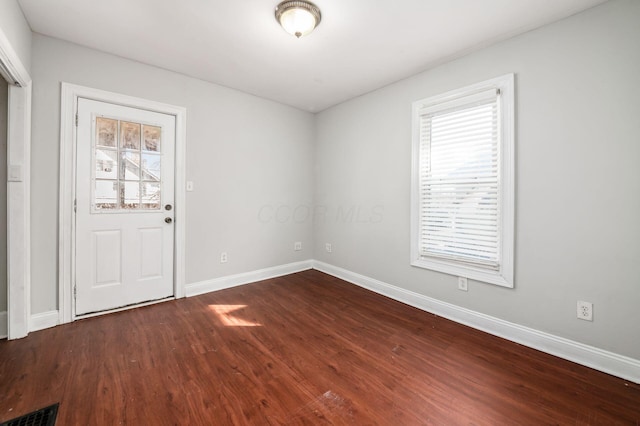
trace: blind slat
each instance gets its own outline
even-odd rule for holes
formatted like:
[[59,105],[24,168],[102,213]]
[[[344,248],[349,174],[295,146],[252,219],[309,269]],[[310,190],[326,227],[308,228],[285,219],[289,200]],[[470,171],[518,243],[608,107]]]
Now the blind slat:
[[490,237],[474,234],[457,234],[442,232],[425,232],[421,235],[428,237],[432,242],[449,242],[453,244],[456,243],[468,243],[468,245],[474,245],[488,247],[497,247],[498,242],[496,237]]
[[[462,229],[456,228],[456,232],[466,235],[476,235],[485,237],[498,238],[498,234],[493,231],[487,231],[477,230],[469,231]],[[449,230],[449,228],[441,227],[433,225],[425,227],[426,232],[423,233],[437,232],[439,231],[444,232]]]

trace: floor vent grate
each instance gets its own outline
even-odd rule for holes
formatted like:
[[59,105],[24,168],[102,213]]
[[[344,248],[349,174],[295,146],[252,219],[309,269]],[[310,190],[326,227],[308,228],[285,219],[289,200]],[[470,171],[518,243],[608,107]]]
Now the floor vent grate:
[[54,426],[56,422],[56,419],[59,403],[40,409],[22,416],[0,424],[0,426]]

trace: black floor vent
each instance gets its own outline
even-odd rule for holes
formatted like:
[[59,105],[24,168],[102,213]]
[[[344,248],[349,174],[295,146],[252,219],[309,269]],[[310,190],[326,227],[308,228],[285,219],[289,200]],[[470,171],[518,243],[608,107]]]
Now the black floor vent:
[[22,416],[0,424],[0,426],[55,426],[59,402],[55,404],[41,409],[40,409]]

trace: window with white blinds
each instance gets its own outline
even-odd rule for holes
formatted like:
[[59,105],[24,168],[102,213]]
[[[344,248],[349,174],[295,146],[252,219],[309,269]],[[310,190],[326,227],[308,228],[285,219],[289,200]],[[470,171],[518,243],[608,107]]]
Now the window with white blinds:
[[513,287],[513,74],[414,103],[414,145],[412,234],[412,265],[423,267],[509,287]]

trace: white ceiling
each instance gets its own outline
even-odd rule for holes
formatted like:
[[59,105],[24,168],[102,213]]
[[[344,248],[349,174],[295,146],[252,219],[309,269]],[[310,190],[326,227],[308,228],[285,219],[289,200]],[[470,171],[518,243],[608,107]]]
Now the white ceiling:
[[322,12],[322,22],[310,36],[298,39],[284,32],[275,21],[274,12],[277,0],[18,0],[33,31],[233,88],[309,111],[315,112],[409,76],[452,58],[573,14],[607,0],[356,0],[314,0]]

